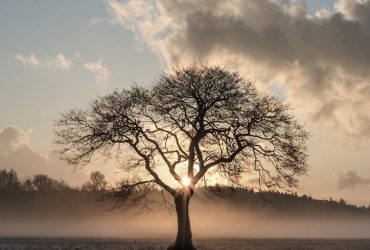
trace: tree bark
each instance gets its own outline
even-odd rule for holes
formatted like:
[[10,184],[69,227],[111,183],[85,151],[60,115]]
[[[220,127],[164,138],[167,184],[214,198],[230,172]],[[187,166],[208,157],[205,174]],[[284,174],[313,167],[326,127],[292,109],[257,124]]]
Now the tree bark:
[[176,240],[172,245],[168,247],[168,250],[197,250],[193,245],[192,240],[192,235],[189,216],[189,202],[193,194],[193,189],[186,187],[179,191],[176,195],[174,199],[176,205],[176,209],[178,221],[178,230]]

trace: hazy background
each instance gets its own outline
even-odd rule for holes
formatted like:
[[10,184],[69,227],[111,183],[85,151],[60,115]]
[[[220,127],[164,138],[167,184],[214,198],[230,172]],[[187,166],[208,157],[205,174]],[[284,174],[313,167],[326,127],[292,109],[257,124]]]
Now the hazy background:
[[114,163],[92,165],[85,169],[68,167],[52,153],[52,124],[58,113],[75,106],[84,106],[97,95],[108,93],[116,88],[127,87],[135,83],[146,87],[157,77],[162,68],[193,63],[225,64],[229,69],[241,71],[244,76],[253,80],[261,90],[271,92],[292,104],[296,114],[312,135],[309,142],[309,161],[311,168],[308,176],[302,178],[301,187],[296,191],[320,198],[343,198],[352,203],[367,206],[370,202],[369,192],[370,188],[370,124],[370,84],[368,71],[370,64],[370,1],[340,0],[275,1],[263,0],[198,1],[194,0],[126,1],[107,0],[81,1],[31,1],[9,0],[0,2],[0,168],[14,168],[23,177],[38,173],[46,173],[51,176],[65,179],[73,185],[82,184],[93,169],[100,169],[113,183],[119,179]]
[[[236,193],[231,196],[218,197],[199,190],[195,196],[190,207],[190,214],[193,233],[196,238],[288,238],[321,239],[328,238],[353,239],[370,238],[370,209],[351,207],[336,203],[323,202],[287,195],[270,193],[265,195],[268,202],[263,201],[257,194],[249,193]],[[113,202],[97,202],[102,197],[95,193],[87,192],[54,192],[48,193],[36,192],[38,193],[8,194],[0,194],[0,237],[33,237],[42,238],[49,237],[68,238],[95,237],[99,238],[172,239],[177,227],[177,220],[174,210],[167,210],[157,204],[150,207],[152,211],[145,209],[141,206],[133,208],[118,208],[112,210]],[[151,198],[160,202],[160,194]]]

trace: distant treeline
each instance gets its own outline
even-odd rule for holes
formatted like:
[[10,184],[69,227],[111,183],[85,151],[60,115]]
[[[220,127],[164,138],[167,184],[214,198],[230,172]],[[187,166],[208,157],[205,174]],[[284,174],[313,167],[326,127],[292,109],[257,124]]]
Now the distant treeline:
[[62,180],[57,180],[50,177],[44,174],[36,174],[31,177],[27,177],[21,180],[16,172],[16,171],[12,169],[8,171],[4,169],[0,171],[0,193],[21,192],[55,192],[78,191],[105,192],[108,188],[108,183],[104,175],[98,171],[92,172],[90,176],[89,180],[80,187],[71,187],[66,181]]
[[255,191],[251,188],[239,188],[227,187],[214,186],[210,187],[207,187],[207,192],[223,197],[233,203],[237,203],[241,207],[258,208],[277,208],[282,211],[289,211],[289,213],[313,213],[318,214],[321,210],[324,214],[328,211],[342,211],[358,213],[358,212],[362,212],[367,215],[370,215],[370,206],[358,206],[347,203],[345,199],[334,200],[331,198],[328,200],[320,200],[304,194],[299,196],[297,193],[279,191],[275,190]]
[[[268,191],[256,192],[252,189],[244,188],[236,188],[216,185],[212,186],[199,188],[197,193],[206,194],[213,196],[223,197],[230,202],[242,203],[246,206],[250,206],[256,203],[264,203],[287,208],[291,206],[303,210],[307,208],[319,207],[325,209],[330,208],[362,210],[370,213],[370,206],[358,206],[349,204],[343,199],[336,201],[331,198],[328,200],[318,200],[306,195],[300,195],[294,193],[275,191]],[[13,169],[7,171],[6,169],[0,170],[0,194],[17,192],[28,193],[66,192],[87,192],[102,193],[114,190],[114,187],[109,185],[104,175],[100,171],[95,171],[91,173],[87,182],[78,187],[71,187],[66,181],[54,179],[44,174],[36,174],[31,177],[20,179],[17,174]],[[162,195],[154,194],[156,197]],[[151,192],[157,193],[155,190]]]

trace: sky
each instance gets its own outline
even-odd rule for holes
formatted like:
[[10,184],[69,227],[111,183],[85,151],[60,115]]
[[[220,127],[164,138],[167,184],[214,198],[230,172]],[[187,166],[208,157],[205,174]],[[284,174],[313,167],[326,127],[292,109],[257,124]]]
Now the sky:
[[370,65],[370,0],[309,0],[305,1],[241,0],[182,0],[134,1],[102,0],[80,1],[66,0],[32,1],[4,0],[0,5],[0,168],[15,168],[21,177],[43,172],[57,178],[64,178],[75,186],[86,180],[91,169],[99,169],[113,181],[118,180],[115,168],[109,164],[87,168],[73,168],[58,159],[53,144],[53,123],[59,113],[74,107],[85,107],[94,97],[108,93],[115,89],[127,88],[133,85],[150,86],[163,69],[175,66],[184,66],[194,63],[226,65],[230,69],[240,71],[243,76],[253,80],[260,90],[273,93],[294,107],[294,113],[311,135],[308,145],[310,171],[302,178],[297,192],[309,194],[318,199],[341,198],[358,205],[370,205],[370,175],[370,81],[368,69]]

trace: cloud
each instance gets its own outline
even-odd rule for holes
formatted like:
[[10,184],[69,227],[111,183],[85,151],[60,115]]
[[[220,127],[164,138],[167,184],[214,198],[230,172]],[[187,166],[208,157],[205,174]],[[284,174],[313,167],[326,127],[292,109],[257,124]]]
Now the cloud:
[[14,126],[10,126],[0,131],[0,169],[12,169],[16,170],[20,177],[30,176],[41,173],[46,174],[56,179],[63,179],[74,185],[79,185],[87,179],[87,176],[82,169],[79,169],[68,166],[62,161],[58,157],[55,153],[51,153],[46,157],[42,156],[39,152],[35,151],[31,146],[30,131],[26,132]]
[[84,68],[91,72],[94,76],[98,84],[105,85],[108,81],[110,77],[110,73],[106,67],[102,64],[101,59],[100,61],[94,62],[88,62],[83,64]]
[[40,66],[65,70],[69,70],[72,64],[72,61],[68,59],[62,54],[58,54],[53,58],[48,60],[44,60],[42,61],[34,54],[29,55],[31,56],[20,55],[22,54],[17,54],[16,53],[15,58],[21,62],[26,65]]
[[32,54],[29,56],[24,56],[20,54],[16,54],[15,56],[17,60],[18,60],[25,64],[28,64],[36,66],[40,65],[40,60],[33,54]]
[[6,155],[13,151],[17,150],[18,149],[23,146],[30,146],[30,138],[29,136],[30,132],[25,132],[13,126],[9,126],[0,132],[0,155]]
[[77,51],[75,55],[75,58],[79,61],[83,60],[81,59],[81,55],[80,52]]
[[122,2],[115,0],[107,0],[107,7],[115,22],[130,30],[134,31],[138,38],[160,56],[167,66],[186,65],[191,63],[220,64],[243,71],[246,76],[257,81],[262,89],[274,82],[286,90],[288,101],[298,108],[297,112],[306,119],[322,124],[338,127],[350,135],[370,137],[370,115],[367,111],[370,107],[370,24],[370,0],[357,1],[349,0],[340,0],[336,3],[334,11],[320,10],[314,15],[308,15],[306,6],[294,1],[281,1],[282,5],[272,0],[252,0],[248,1],[234,0],[225,1],[221,0],[184,0],[134,1]]
[[370,179],[364,178],[358,175],[357,171],[347,171],[347,172],[343,174],[339,174],[338,179],[338,187],[342,189],[347,188],[355,188],[358,186],[370,186]]
[[64,55],[62,54],[58,54],[56,57],[48,61],[47,64],[48,66],[56,68],[61,69],[67,70],[70,69],[71,64],[72,64],[70,60],[66,59]]
[[[16,59],[26,65],[30,65],[37,66],[52,68],[64,70],[70,70],[72,64],[72,60],[68,59],[61,53],[50,59],[46,60],[40,60],[34,53],[28,56],[17,54],[15,56]],[[93,73],[97,83],[102,85],[106,85],[109,80],[110,76],[110,72],[103,64],[101,60],[97,61],[88,62],[84,62],[79,52],[76,52],[75,57],[75,63],[80,65],[82,64],[84,68]]]

